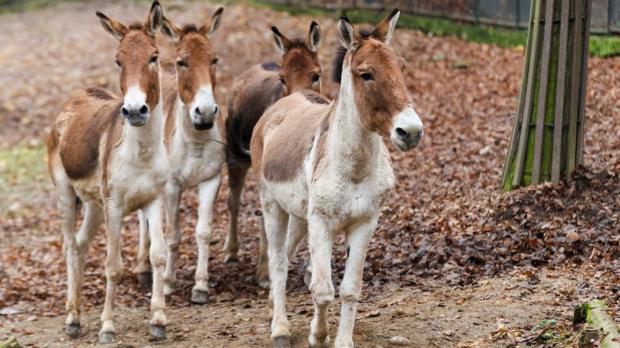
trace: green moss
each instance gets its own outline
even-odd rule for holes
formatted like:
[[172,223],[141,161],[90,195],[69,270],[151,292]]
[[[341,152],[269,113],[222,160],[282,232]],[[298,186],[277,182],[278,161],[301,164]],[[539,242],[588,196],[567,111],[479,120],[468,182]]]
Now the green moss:
[[[506,48],[516,47],[521,48],[525,47],[527,39],[527,30],[518,30],[469,24],[452,20],[402,13],[399,20],[399,27],[411,29],[439,36],[454,36],[467,41],[494,45]],[[252,6],[290,13],[292,15],[302,15],[318,17],[323,16],[336,18],[340,15],[340,11],[332,10],[270,3],[258,0],[226,0],[225,4],[244,3]],[[590,54],[595,56],[606,57],[620,55],[620,38],[613,36],[599,36],[592,35],[590,41]],[[374,23],[381,16],[382,11],[357,9],[345,11],[347,16],[353,23]]]
[[45,147],[41,145],[33,146],[18,145],[10,148],[0,150],[0,191],[9,192],[19,187],[27,186],[44,180],[48,181],[46,157]]

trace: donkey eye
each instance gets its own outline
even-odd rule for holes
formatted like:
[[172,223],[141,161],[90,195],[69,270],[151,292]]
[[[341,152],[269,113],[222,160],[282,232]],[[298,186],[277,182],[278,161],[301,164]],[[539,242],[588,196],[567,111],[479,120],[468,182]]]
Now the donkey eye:
[[115,62],[119,68],[120,67],[122,66],[122,65],[120,61],[118,60],[116,60]]
[[315,73],[316,74],[313,74],[312,78],[312,82],[315,83],[319,82],[320,78],[320,75]]
[[188,67],[188,63],[186,61],[182,60],[177,60],[176,64],[177,64],[178,67],[182,68],[186,68]]
[[151,57],[149,61],[150,64],[153,64],[157,62],[158,60],[158,55],[155,55],[151,56]]
[[213,64],[217,64],[219,62],[219,58],[218,57],[214,57],[211,62]]
[[374,78],[372,74],[370,73],[363,73],[359,76],[365,81],[372,81]]

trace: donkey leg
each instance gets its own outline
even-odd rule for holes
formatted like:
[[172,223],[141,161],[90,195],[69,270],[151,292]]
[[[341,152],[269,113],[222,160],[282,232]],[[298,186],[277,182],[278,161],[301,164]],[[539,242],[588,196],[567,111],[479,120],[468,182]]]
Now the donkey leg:
[[138,211],[139,229],[139,241],[137,261],[138,261],[134,271],[137,275],[140,286],[144,289],[150,289],[152,285],[152,272],[149,260],[149,253],[150,243],[148,222],[143,211],[141,209]]
[[342,303],[341,310],[341,316],[338,331],[335,342],[335,347],[354,347],[352,336],[356,315],[357,306],[361,296],[364,262],[367,248],[376,226],[377,222],[376,216],[373,220],[363,223],[356,228],[350,231],[347,236],[347,242],[349,249],[345,271],[339,294]]
[[205,304],[208,300],[208,273],[209,245],[212,231],[213,211],[213,207],[220,187],[221,177],[218,175],[208,181],[201,183],[199,187],[199,199],[198,220],[196,228],[196,240],[198,247],[198,262],[195,277],[195,284],[192,290],[191,302],[199,304]]
[[166,335],[165,328],[167,324],[167,320],[164,312],[165,308],[164,279],[164,272],[166,261],[166,243],[163,232],[163,212],[161,199],[156,199],[146,207],[145,213],[149,222],[149,232],[151,241],[150,252],[150,259],[153,270],[153,282],[151,300],[151,313],[150,328],[151,336],[156,339],[165,339]]
[[[77,265],[75,277],[77,283],[76,285],[77,293],[76,299],[78,314],[81,307],[81,292],[84,280],[84,272],[85,264],[91,242],[103,221],[103,213],[100,207],[93,203],[84,203],[84,217],[78,233],[76,236],[77,258]],[[75,336],[79,335],[81,329],[78,321],[77,325],[68,324],[67,331],[71,336]]]
[[299,244],[307,234],[308,228],[306,220],[301,219],[291,216],[288,223],[288,232],[286,243],[287,254],[289,261],[294,258],[298,248]]
[[67,316],[65,322],[65,329],[68,336],[75,337],[79,336],[81,332],[80,315],[80,302],[79,298],[80,290],[80,284],[78,274],[78,251],[75,233],[76,213],[76,201],[77,197],[74,189],[70,186],[66,180],[60,180],[56,179],[58,190],[57,204],[61,215],[61,227],[63,234],[63,246],[66,259],[67,273],[67,295],[66,308]]
[[319,218],[313,216],[309,222],[309,245],[311,260],[312,270],[310,290],[311,290],[315,309],[314,317],[311,323],[311,333],[308,339],[310,347],[328,347],[330,339],[328,333],[328,307],[334,299],[334,289],[331,277],[331,260],[334,236],[327,224]]
[[179,248],[181,237],[181,232],[179,222],[179,207],[182,190],[178,185],[167,183],[165,189],[166,198],[164,201],[167,219],[166,220],[167,226],[166,233],[166,237],[168,248],[164,279],[164,291],[166,295],[171,294],[174,290],[176,283],[176,278],[175,274],[176,268],[176,263],[179,253]]
[[99,335],[99,340],[101,344],[106,344],[113,343],[115,339],[115,330],[113,322],[114,318],[115,297],[118,283],[122,276],[123,268],[121,256],[121,233],[123,213],[122,208],[108,205],[105,209],[106,227],[106,245],[107,253],[105,262],[106,284],[106,293],[104,307],[101,317],[102,325]]
[[288,259],[286,253],[286,231],[288,215],[276,202],[267,202],[262,199],[264,214],[264,224],[268,245],[269,273],[271,281],[271,295],[273,299],[273,313],[271,327],[271,335],[274,347],[291,347],[289,325],[286,314],[286,292],[285,294],[288,269]]
[[[308,226],[306,221],[298,218],[291,217],[289,221],[287,240],[287,253],[289,261],[294,258],[298,247],[300,243],[307,234],[308,232]],[[305,270],[304,275],[304,283],[308,286],[310,285],[311,271],[311,266],[308,264]]]
[[238,163],[232,165],[228,165],[229,185],[228,207],[229,215],[229,228],[224,247],[225,251],[224,263],[238,263],[238,216],[240,203],[240,199],[246,176],[249,168]]
[[256,281],[258,285],[262,288],[269,288],[270,284],[269,271],[268,242],[268,241],[265,229],[265,221],[264,216],[261,221],[262,223],[261,227],[259,231],[259,254],[257,264],[256,277]]

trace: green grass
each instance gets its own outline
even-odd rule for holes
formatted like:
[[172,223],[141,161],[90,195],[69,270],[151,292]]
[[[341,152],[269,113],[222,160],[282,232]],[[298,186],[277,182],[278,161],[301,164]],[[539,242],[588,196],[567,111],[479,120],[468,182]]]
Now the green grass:
[[0,149],[0,191],[6,192],[19,187],[27,186],[31,184],[50,180],[47,174],[46,151],[45,146],[39,145],[33,147],[25,145],[18,145],[5,149]]
[[[527,43],[527,31],[468,24],[452,20],[402,13],[399,20],[399,27],[415,30],[439,36],[451,36],[460,38],[467,41],[494,45],[505,48],[524,47]],[[269,3],[258,0],[249,0],[242,2],[252,6],[285,12],[295,15],[303,15],[317,17],[325,16],[335,18],[339,15],[338,11],[316,8],[309,8]],[[589,51],[591,55],[601,57],[620,56],[620,37],[605,35],[591,35]],[[347,10],[346,15],[353,23],[374,23],[383,15],[376,10],[363,10]],[[236,0],[226,0],[225,3],[236,3],[241,2]]]

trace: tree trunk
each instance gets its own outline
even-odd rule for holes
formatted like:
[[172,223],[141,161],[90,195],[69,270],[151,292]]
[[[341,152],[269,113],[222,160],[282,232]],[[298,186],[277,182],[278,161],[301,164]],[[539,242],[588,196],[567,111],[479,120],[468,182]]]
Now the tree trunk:
[[557,184],[562,177],[568,176],[574,171],[575,167],[583,162],[583,131],[590,23],[591,0],[532,0],[528,41],[520,97],[512,135],[504,168],[502,184],[505,191],[522,186],[550,181]]

